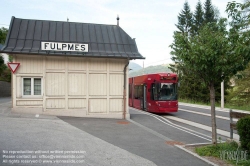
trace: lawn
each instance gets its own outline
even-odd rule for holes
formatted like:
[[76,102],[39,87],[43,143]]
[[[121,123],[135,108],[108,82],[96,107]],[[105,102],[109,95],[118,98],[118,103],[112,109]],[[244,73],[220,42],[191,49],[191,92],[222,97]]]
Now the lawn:
[[250,159],[249,152],[239,147],[238,143],[237,143],[233,141],[229,142],[219,143],[216,145],[209,145],[195,148],[195,152],[201,156],[211,156],[216,157],[219,159],[224,160],[233,165],[242,166],[250,166]]
[[[225,103],[224,107],[228,109],[234,109],[241,110],[250,111],[250,104],[246,105],[237,106],[229,103]],[[195,104],[210,106],[210,103],[206,103],[198,102],[193,100],[185,99],[179,99],[181,98],[177,99],[181,102]],[[220,103],[216,103],[216,107],[221,107],[221,104]]]

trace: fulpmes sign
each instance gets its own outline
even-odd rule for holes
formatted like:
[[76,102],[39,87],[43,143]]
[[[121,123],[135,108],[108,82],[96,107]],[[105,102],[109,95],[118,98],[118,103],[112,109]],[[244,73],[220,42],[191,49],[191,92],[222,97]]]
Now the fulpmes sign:
[[69,51],[84,52],[88,52],[88,44],[72,43],[65,43],[49,42],[41,42],[41,50],[54,51]]

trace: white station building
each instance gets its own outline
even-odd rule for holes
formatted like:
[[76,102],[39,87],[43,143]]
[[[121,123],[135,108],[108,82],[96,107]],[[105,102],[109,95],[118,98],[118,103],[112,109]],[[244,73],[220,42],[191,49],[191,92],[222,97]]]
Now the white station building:
[[128,108],[128,68],[129,60],[136,59],[145,59],[138,51],[135,41],[119,26],[119,17],[117,25],[109,25],[68,22],[37,20],[23,19],[12,17],[8,34],[5,43],[0,52],[9,54],[13,56],[13,62],[20,64],[14,74],[12,74],[12,111],[16,112],[40,114],[63,116],[110,118],[120,118],[129,117]]

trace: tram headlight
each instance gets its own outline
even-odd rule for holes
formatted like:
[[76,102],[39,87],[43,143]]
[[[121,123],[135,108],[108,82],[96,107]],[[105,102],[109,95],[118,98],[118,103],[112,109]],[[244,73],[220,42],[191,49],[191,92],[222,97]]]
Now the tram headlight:
[[160,103],[156,102],[156,105],[160,106]]

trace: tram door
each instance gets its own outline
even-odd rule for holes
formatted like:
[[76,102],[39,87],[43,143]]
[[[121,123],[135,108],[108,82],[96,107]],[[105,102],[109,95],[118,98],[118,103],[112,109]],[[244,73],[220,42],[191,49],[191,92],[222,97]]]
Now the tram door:
[[146,92],[147,94],[147,87],[144,83],[143,88],[143,110],[147,110],[147,97],[146,99],[147,95]]

